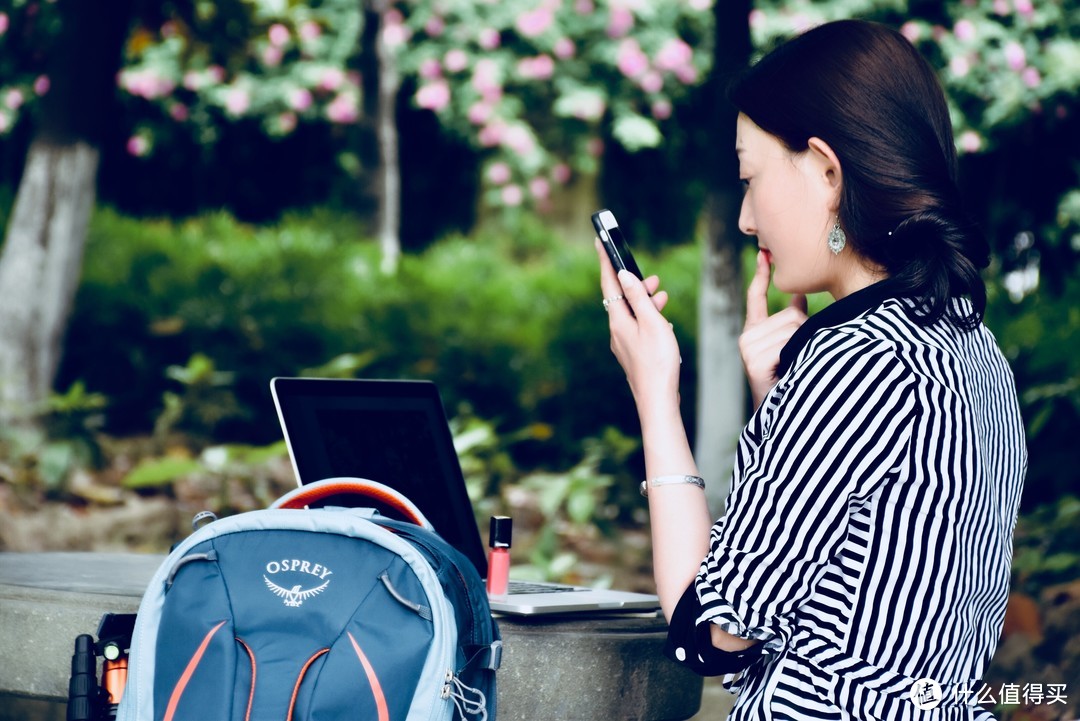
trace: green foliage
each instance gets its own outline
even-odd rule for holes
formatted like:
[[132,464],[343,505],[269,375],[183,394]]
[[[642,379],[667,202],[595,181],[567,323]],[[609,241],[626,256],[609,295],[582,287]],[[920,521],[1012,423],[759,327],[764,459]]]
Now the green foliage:
[[[266,442],[279,434],[267,390],[271,376],[312,375],[431,378],[439,383],[451,416],[463,410],[495,421],[499,433],[533,429],[514,445],[514,453],[525,466],[578,461],[580,439],[609,424],[631,433],[637,421],[624,380],[608,350],[605,314],[599,304],[595,252],[585,232],[580,242],[566,242],[527,215],[510,231],[486,230],[473,237],[453,236],[417,255],[406,255],[395,278],[378,273],[378,248],[371,242],[351,242],[352,220],[320,211],[308,217],[291,216],[274,226],[254,228],[217,213],[181,222],[131,220],[104,208],[93,217],[84,270],[62,365],[62,378],[84,380],[88,387],[110,398],[106,414],[111,432],[141,432],[158,419],[160,435],[174,428],[218,441]],[[689,245],[655,257],[642,253],[642,266],[659,273],[672,296],[669,314],[684,342],[687,373],[693,373],[698,248]]]

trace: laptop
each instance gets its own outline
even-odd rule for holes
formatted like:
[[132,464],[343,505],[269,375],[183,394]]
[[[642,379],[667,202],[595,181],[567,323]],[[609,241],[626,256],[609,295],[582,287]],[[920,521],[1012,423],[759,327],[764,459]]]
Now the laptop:
[[[487,577],[486,550],[475,518],[445,412],[436,385],[430,381],[298,378],[272,378],[271,391],[296,476],[300,485],[334,477],[359,477],[379,482],[396,489],[416,504],[442,537],[461,552],[475,565],[482,579]],[[541,614],[618,610],[651,611],[659,607],[656,595],[555,584],[511,580],[508,595],[490,600],[492,611],[525,616]]]

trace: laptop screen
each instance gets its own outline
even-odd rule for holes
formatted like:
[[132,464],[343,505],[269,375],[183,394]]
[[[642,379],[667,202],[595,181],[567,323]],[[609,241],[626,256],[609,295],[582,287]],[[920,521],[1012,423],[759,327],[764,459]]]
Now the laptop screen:
[[487,570],[485,554],[437,387],[429,381],[363,380],[298,378],[273,378],[271,386],[292,461],[301,484],[334,477],[362,477],[390,486],[416,504],[443,538],[469,558],[484,578]]

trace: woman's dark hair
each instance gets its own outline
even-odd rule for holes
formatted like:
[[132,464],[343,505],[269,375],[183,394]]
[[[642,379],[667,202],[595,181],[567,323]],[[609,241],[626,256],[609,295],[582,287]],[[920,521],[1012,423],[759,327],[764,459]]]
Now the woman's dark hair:
[[[735,80],[728,95],[737,109],[795,153],[807,151],[810,137],[820,137],[835,151],[844,173],[838,219],[856,253],[885,269],[919,304],[918,322],[929,325],[944,315],[958,327],[972,329],[980,323],[986,305],[986,290],[979,271],[989,264],[989,250],[985,238],[962,213],[952,128],[944,94],[931,66],[901,34],[884,26],[864,21],[846,20],[821,25],[777,47]],[[966,315],[949,298],[969,294],[974,312]]]

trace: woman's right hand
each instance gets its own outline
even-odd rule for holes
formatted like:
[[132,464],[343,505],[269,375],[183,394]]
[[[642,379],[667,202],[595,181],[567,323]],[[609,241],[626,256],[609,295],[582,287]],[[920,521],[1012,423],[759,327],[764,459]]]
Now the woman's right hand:
[[746,307],[746,320],[743,331],[739,338],[739,349],[750,387],[755,409],[760,405],[765,396],[778,380],[776,375],[781,350],[796,331],[807,319],[806,295],[794,294],[788,307],[770,316],[768,312],[767,293],[770,280],[770,264],[764,251],[758,250],[755,274],[748,288]]
[[666,291],[658,291],[659,279],[653,275],[641,281],[627,272],[618,276],[598,240],[596,246],[601,272],[601,289],[604,298],[612,299],[622,295],[626,298],[610,301],[608,312],[612,351],[625,373],[637,406],[643,420],[659,409],[677,408],[680,359],[678,345],[671,325],[661,313],[668,299]]

